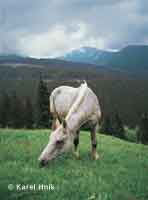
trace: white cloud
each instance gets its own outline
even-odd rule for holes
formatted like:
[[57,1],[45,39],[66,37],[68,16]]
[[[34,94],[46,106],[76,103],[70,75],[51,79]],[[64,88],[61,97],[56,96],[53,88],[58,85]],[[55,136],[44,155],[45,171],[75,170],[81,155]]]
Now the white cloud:
[[104,48],[104,40],[101,38],[96,38],[89,35],[89,31],[87,26],[85,24],[81,23],[77,25],[78,27],[74,32],[70,32],[63,26],[56,26],[44,33],[27,35],[28,36],[21,37],[19,43],[19,48],[23,50],[23,54],[32,56],[33,57],[55,57],[60,56],[67,52],[77,48],[80,48],[82,46],[88,46],[100,48]]

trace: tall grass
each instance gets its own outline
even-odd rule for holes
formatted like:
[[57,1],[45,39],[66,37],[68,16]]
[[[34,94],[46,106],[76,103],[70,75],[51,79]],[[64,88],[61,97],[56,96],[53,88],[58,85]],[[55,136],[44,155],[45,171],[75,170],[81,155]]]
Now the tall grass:
[[[47,168],[39,168],[38,161],[38,157],[43,148],[48,143],[49,134],[49,130],[6,130],[0,129],[0,198],[3,200],[82,200],[120,200],[148,200],[148,147],[141,144],[130,143],[110,136],[97,135],[98,143],[98,151],[100,155],[100,160],[93,161],[90,156],[90,137],[88,132],[81,132],[80,143],[80,158],[78,161],[72,153],[65,154],[51,162],[49,164]],[[24,185],[29,184],[34,184],[37,186],[41,184],[49,185],[54,184],[54,190],[43,190],[45,191],[31,190],[27,189],[18,191],[16,188],[16,184],[20,184]],[[8,184],[13,184],[13,188],[8,189]]]

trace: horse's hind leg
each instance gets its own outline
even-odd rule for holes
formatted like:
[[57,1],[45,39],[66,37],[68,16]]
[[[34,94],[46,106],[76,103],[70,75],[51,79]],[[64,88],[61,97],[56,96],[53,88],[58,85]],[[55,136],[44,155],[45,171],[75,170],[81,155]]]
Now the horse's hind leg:
[[76,157],[77,158],[81,157],[79,155],[79,151],[78,147],[79,143],[79,129],[76,133],[76,137],[74,139],[74,143],[73,141],[74,145],[74,153]]
[[98,129],[98,125],[94,125],[93,127],[92,125],[91,132],[91,140],[92,150],[91,155],[92,153],[92,158],[95,160],[99,159],[99,155],[98,155],[96,150],[97,146],[97,142],[96,135]]

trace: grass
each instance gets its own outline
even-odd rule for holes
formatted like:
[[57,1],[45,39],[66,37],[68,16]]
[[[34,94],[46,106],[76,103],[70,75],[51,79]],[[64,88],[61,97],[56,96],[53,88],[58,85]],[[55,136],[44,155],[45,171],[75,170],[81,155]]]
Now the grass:
[[[90,156],[90,140],[88,132],[81,132],[80,143],[80,160],[77,160],[72,153],[66,154],[51,162],[47,168],[39,168],[37,159],[43,147],[47,144],[48,138],[49,130],[9,130],[0,129],[0,198],[3,200],[15,199],[24,200],[93,200],[148,200],[148,147],[143,145],[126,142],[109,136],[99,135],[98,133],[98,152],[100,153],[101,159],[96,161],[93,161]],[[41,191],[28,189],[24,191],[18,191],[16,188],[16,184],[35,184],[36,188],[40,184],[46,184],[44,185],[54,184],[54,190],[47,190]],[[14,186],[13,190],[8,190],[8,184],[13,184]]]

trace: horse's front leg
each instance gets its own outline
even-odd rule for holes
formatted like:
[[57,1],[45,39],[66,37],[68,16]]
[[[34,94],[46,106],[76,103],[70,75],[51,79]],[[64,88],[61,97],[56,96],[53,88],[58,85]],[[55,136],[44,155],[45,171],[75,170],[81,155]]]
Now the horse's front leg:
[[54,116],[52,123],[52,129],[53,131],[57,129],[60,125],[60,124],[59,120],[55,117]]

